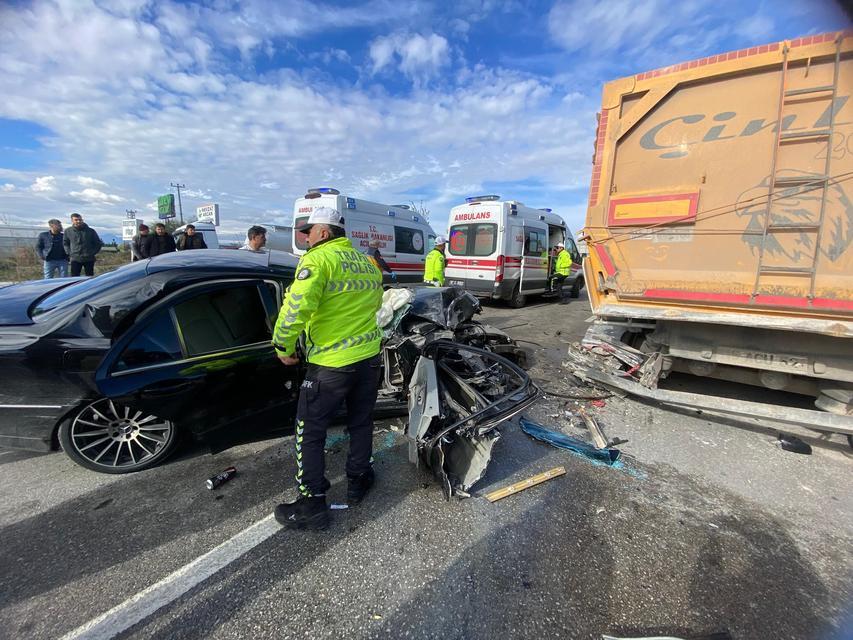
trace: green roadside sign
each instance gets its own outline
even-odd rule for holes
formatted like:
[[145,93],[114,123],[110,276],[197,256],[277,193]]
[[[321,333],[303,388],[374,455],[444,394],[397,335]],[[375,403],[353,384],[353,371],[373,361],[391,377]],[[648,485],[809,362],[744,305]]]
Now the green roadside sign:
[[158,215],[159,219],[175,218],[175,200],[173,194],[169,194],[158,197]]

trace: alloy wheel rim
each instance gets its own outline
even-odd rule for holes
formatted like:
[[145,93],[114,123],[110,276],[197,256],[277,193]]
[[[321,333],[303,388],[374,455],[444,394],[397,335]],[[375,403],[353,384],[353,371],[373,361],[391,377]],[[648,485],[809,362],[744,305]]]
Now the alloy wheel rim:
[[90,404],[79,413],[71,425],[71,441],[77,453],[92,463],[106,467],[117,468],[138,466],[158,455],[171,440],[173,429],[172,423],[141,411],[133,411],[128,407],[119,405],[108,399],[101,399]]

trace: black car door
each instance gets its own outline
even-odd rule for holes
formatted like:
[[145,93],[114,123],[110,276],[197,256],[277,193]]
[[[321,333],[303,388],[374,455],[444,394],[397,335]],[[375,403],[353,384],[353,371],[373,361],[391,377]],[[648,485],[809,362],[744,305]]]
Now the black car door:
[[175,422],[181,428],[188,428],[199,438],[207,442],[214,450],[292,430],[301,370],[295,367],[285,367],[278,360],[270,343],[282,283],[258,280],[229,280],[192,286],[168,297],[147,311],[114,346],[96,374],[96,383],[102,394],[129,406]]

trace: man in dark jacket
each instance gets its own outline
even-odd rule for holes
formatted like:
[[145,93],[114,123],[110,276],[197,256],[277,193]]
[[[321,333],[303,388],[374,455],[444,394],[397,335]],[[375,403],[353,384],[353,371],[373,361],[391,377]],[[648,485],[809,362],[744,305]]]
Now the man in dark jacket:
[[139,224],[139,233],[133,236],[131,243],[131,247],[132,261],[136,261],[145,259],[149,257],[151,241],[153,240],[148,226],[144,224]]
[[155,226],[155,235],[151,238],[151,242],[149,248],[149,257],[153,258],[158,255],[174,252],[176,248],[175,242],[171,235],[166,230],[164,223],[157,223]]
[[54,271],[58,271],[58,277],[66,277],[68,270],[68,255],[63,247],[64,235],[61,222],[55,218],[48,221],[49,230],[39,233],[36,249],[38,255],[43,261],[43,269],[44,279],[54,278]]
[[396,274],[387,263],[382,256],[380,250],[380,241],[376,240],[370,240],[368,247],[367,255],[380,271],[380,273],[385,272],[389,273],[392,281],[396,282],[397,278]]
[[81,276],[81,269],[87,277],[94,275],[94,266],[96,255],[101,249],[103,244],[97,233],[83,221],[82,217],[78,212],[70,215],[72,225],[64,234],[63,246],[70,259],[70,266],[71,276]]
[[177,246],[178,251],[197,249],[208,249],[202,234],[196,233],[195,225],[189,224],[185,228],[185,232],[178,241]]

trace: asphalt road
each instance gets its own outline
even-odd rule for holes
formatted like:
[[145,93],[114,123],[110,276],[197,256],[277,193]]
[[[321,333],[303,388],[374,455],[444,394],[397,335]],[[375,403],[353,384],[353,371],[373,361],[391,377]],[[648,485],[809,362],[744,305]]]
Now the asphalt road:
[[[676,413],[627,399],[609,398],[604,408],[592,408],[610,436],[626,437],[622,467],[610,468],[530,439],[514,425],[505,425],[491,466],[471,499],[446,502],[432,477],[408,464],[401,420],[376,423],[376,489],[359,508],[335,511],[329,532],[283,532],[267,519],[275,504],[290,496],[295,467],[292,438],[238,447],[214,456],[190,450],[162,467],[130,476],[111,477],[86,471],[61,456],[0,451],[0,638],[102,637],[153,638],[517,638],[686,635],[726,630],[737,639],[853,638],[853,494],[850,489],[851,453],[844,439],[798,431],[815,448],[812,456],[802,456],[780,450],[773,425],[731,423],[691,412]],[[590,309],[583,300],[564,305],[534,303],[521,311],[489,305],[484,319],[506,329],[530,350],[532,376],[549,392],[565,393],[572,385],[562,363],[567,343],[582,336]],[[578,408],[574,402],[549,394],[526,413],[530,419],[584,439],[587,435],[563,413]],[[344,502],[345,435],[335,430],[327,446],[332,501]],[[561,465],[567,474],[491,504],[481,494]],[[233,463],[239,475],[216,492],[204,489],[204,479]],[[114,615],[98,626],[91,623],[115,607]],[[759,399],[761,390],[740,390]]]

